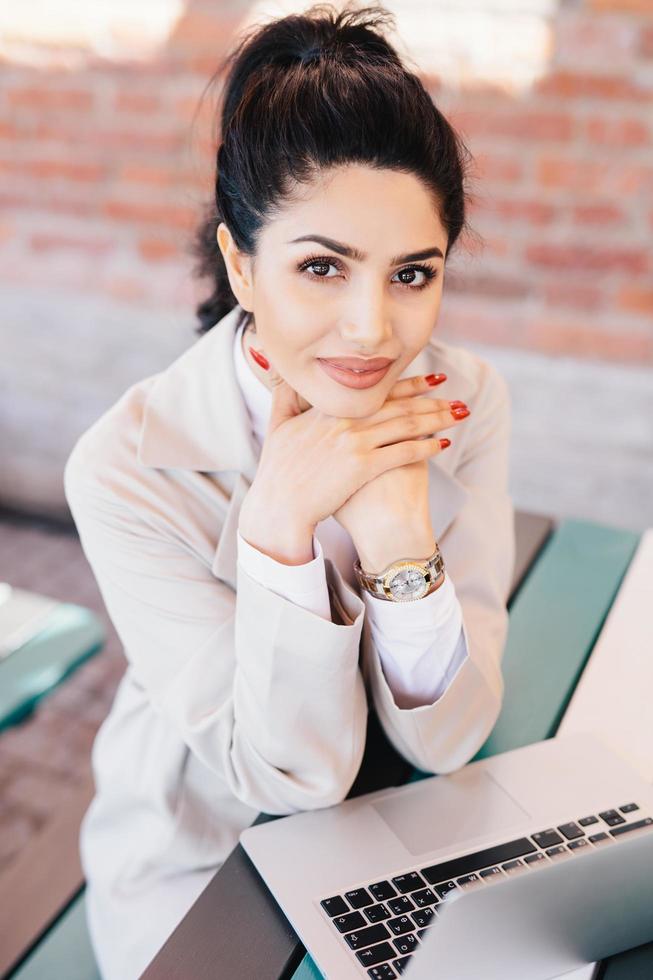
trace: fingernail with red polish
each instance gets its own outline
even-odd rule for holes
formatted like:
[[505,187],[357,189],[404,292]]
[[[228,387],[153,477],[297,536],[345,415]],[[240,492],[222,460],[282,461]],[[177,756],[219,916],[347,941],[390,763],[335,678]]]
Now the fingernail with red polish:
[[430,386],[434,386],[444,382],[447,378],[446,374],[440,373],[438,374],[430,374],[424,377],[425,379]]
[[445,449],[449,446],[451,445],[451,441],[447,438],[442,438],[438,441],[440,442],[441,449]]
[[263,369],[268,370],[270,365],[267,359],[261,353],[250,346],[248,349],[253,358]]

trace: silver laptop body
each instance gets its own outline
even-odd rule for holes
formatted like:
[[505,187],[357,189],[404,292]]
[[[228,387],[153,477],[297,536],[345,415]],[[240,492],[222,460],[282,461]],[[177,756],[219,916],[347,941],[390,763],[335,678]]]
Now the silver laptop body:
[[594,734],[579,732],[532,744],[470,764],[454,772],[354,798],[336,806],[300,813],[248,828],[241,833],[241,843],[323,975],[329,980],[382,979],[404,975],[414,980],[545,980],[653,939],[653,788]]

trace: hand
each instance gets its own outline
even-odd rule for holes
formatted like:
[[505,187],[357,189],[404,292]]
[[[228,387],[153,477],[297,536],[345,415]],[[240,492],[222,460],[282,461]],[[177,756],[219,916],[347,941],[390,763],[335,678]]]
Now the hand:
[[[354,542],[363,570],[380,572],[392,561],[400,557],[427,558],[434,552],[435,540],[429,508],[427,456],[413,462],[387,470],[366,483],[335,511],[333,516],[348,531]],[[391,389],[387,401],[418,395],[425,390],[425,381],[419,376],[401,380]],[[434,424],[433,431],[440,431],[458,423],[452,415],[447,401],[447,412]]]
[[[361,488],[387,471],[422,462],[442,450],[439,439],[430,435],[454,424],[448,401],[418,396],[432,390],[424,378],[403,379],[392,390],[393,394],[375,414],[356,419],[329,416],[312,406],[302,412],[298,393],[280,376],[273,375],[272,408],[256,475],[242,507],[239,525],[242,535],[254,544],[259,536],[276,544],[289,533],[295,543],[307,539],[320,521],[337,512]],[[353,503],[348,514],[357,513],[351,524],[360,540],[369,540],[377,528]],[[410,485],[413,493],[418,470],[411,470]],[[347,522],[347,510],[340,515]],[[381,509],[375,507],[375,519]],[[243,526],[252,533],[249,538]],[[378,489],[373,498],[378,502]]]

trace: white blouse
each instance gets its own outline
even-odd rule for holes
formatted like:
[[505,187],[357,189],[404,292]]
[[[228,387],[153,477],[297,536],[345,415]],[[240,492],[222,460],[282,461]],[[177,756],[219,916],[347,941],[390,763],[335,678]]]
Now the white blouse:
[[[427,597],[410,603],[391,603],[361,591],[373,638],[387,680],[397,704],[401,708],[430,704],[441,697],[460,666],[468,657],[462,622],[462,610],[450,577],[446,573],[442,585]],[[323,555],[330,558],[355,591],[359,590],[353,567],[357,555],[351,535],[331,516],[318,523],[313,539],[313,560],[301,565],[286,565],[259,551],[238,533],[238,562],[249,575],[265,587],[330,621],[331,614]],[[252,427],[252,433],[260,449],[263,443],[271,409],[272,395],[250,368],[241,347],[245,323],[235,332],[233,348],[236,376],[244,398]]]

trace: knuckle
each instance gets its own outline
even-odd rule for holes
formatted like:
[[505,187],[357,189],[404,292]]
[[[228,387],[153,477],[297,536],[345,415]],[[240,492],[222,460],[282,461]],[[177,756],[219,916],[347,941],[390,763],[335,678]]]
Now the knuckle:
[[406,431],[409,436],[415,436],[421,433],[421,426],[419,416],[411,414],[406,417]]

